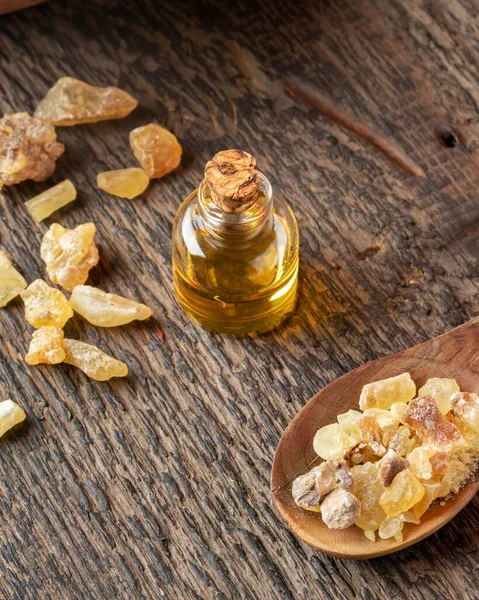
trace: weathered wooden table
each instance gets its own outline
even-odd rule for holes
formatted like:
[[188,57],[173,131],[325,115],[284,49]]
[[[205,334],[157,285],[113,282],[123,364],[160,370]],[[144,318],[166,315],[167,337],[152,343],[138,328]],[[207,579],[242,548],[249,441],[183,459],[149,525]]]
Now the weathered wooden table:
[[[140,107],[125,120],[58,130],[67,148],[53,180],[72,179],[80,191],[78,202],[56,216],[65,227],[93,220],[97,226],[102,261],[90,280],[105,289],[142,300],[154,308],[153,321],[114,330],[99,330],[77,317],[67,327],[68,335],[91,341],[130,364],[128,379],[96,384],[69,366],[29,368],[22,360],[31,334],[19,300],[0,311],[0,394],[18,401],[28,411],[28,423],[0,440],[1,597],[6,599],[229,598],[478,598],[479,502],[473,502],[443,530],[401,554],[356,564],[318,555],[296,540],[275,516],[269,492],[270,467],[277,442],[288,421],[319,388],[355,366],[442,333],[479,313],[479,165],[478,6],[475,0],[362,2],[357,1],[232,3],[152,2],[51,2],[0,19],[1,110],[6,112],[31,110],[59,76],[72,75],[99,85],[117,84],[140,99]],[[256,339],[237,340],[207,333],[188,320],[176,305],[171,284],[170,228],[180,202],[200,181],[203,165],[216,151],[230,147],[244,148],[256,154],[260,167],[295,207],[301,230],[301,290],[296,315],[280,330]],[[128,143],[129,130],[154,118],[175,132],[184,146],[184,160],[178,172],[153,183],[144,198],[130,203],[100,192],[95,185],[96,172],[135,165]],[[411,179],[370,148],[288,96],[278,94],[274,82],[290,72],[307,78],[342,106],[374,123],[414,156],[427,172],[424,180]],[[0,194],[0,242],[29,280],[45,276],[38,245],[48,223],[35,226],[21,203],[48,185],[25,183]]]

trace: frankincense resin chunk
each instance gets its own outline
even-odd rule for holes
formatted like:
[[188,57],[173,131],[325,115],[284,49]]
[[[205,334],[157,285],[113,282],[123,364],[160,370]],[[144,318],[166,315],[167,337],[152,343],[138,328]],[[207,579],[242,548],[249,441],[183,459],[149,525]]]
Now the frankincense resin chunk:
[[64,361],[66,354],[62,344],[64,338],[64,334],[61,328],[53,326],[44,326],[34,332],[30,344],[29,350],[24,360],[30,365],[45,364],[57,364]]
[[395,517],[407,511],[420,501],[425,493],[424,487],[408,468],[398,473],[389,487],[387,487],[381,496],[379,501],[382,508],[389,517]]
[[414,506],[412,510],[416,518],[420,518],[426,511],[437,496],[440,493],[441,485],[440,483],[423,483],[425,493],[421,500],[416,504]]
[[324,522],[330,529],[344,529],[352,525],[359,518],[361,510],[361,504],[355,495],[343,489],[338,487],[327,495],[321,505],[321,515]]
[[36,117],[50,121],[55,125],[68,126],[84,123],[92,123],[105,120],[123,118],[136,108],[138,102],[126,92],[116,87],[97,87],[70,77],[63,77],[49,90],[47,94],[39,104],[35,112]]
[[73,311],[67,299],[61,291],[51,287],[42,280],[36,280],[31,284],[20,294],[25,304],[25,318],[33,327],[38,328],[48,326],[52,326],[62,328],[65,324],[73,315]]
[[351,470],[354,482],[354,493],[361,503],[361,512],[359,517],[355,523],[358,527],[368,531],[375,531],[379,526],[386,516],[384,510],[378,502],[385,488],[381,484],[379,478],[379,472],[376,464],[368,462],[364,464],[353,466]]
[[383,539],[388,539],[393,537],[399,542],[403,540],[402,531],[404,525],[403,521],[396,517],[386,517],[384,521],[381,524],[378,531],[379,537]]
[[390,449],[379,463],[379,480],[384,487],[389,487],[398,473],[405,469],[409,468],[409,462],[405,459],[397,454],[394,450]]
[[70,300],[70,304],[73,309],[91,323],[99,327],[113,327],[123,325],[131,322],[135,320],[143,320],[149,318],[153,312],[145,305],[122,297],[114,294],[108,293],[94,287],[81,285],[76,287],[73,291]]
[[27,287],[27,283],[23,277],[13,266],[6,253],[0,250],[0,307],[6,306],[11,300],[17,296]]
[[137,168],[127,168],[125,169],[115,170],[99,173],[97,176],[97,184],[99,188],[113,195],[123,198],[132,199],[140,195],[145,191],[149,184],[150,180],[148,176],[143,169]]
[[130,143],[135,156],[150,179],[156,178],[160,178],[176,168],[180,164],[182,152],[182,148],[177,139],[172,133],[154,122],[137,128],[130,133]]
[[397,376],[374,382],[368,384],[363,387],[360,397],[359,404],[361,410],[365,410],[369,408],[389,409],[394,403],[407,403],[416,395],[416,386],[409,373],[404,373]]
[[64,339],[63,344],[66,354],[64,362],[79,368],[89,377],[98,381],[106,381],[114,377],[125,377],[128,373],[128,369],[126,364],[108,355],[96,347],[92,345],[73,339]]
[[347,433],[342,430],[338,424],[332,424],[321,428],[316,434],[313,443],[314,450],[319,456],[325,460],[338,460],[342,459],[346,452],[354,445],[350,443],[350,438]]
[[0,437],[4,435],[7,431],[19,423],[25,420],[26,416],[22,408],[14,402],[10,400],[6,400],[0,403]]
[[96,180],[98,187],[102,190],[120,198],[127,198],[131,200],[144,192],[150,183],[150,179],[143,169],[133,168],[127,169],[119,169],[116,171],[105,171],[97,175]]
[[57,141],[55,129],[51,123],[32,117],[27,112],[22,113],[6,114],[0,120],[0,188],[4,185],[10,186],[26,180],[43,181],[52,175],[55,169],[55,161],[64,153],[64,145]]
[[387,450],[382,442],[382,434],[381,429],[375,417],[364,414],[359,421],[359,426],[361,441],[368,446],[376,456],[383,456],[386,454]]
[[474,393],[462,392],[456,392],[451,398],[451,402],[454,414],[458,416],[466,422],[470,428],[479,433],[479,395]]
[[48,217],[53,213],[76,199],[77,193],[73,184],[70,180],[66,180],[48,189],[26,202],[25,204],[29,213],[36,222],[40,222]]
[[464,439],[456,425],[448,421],[441,413],[433,397],[431,396],[426,396],[421,398],[417,398],[410,402],[405,417],[405,421],[416,433],[419,438],[425,443],[434,448],[448,450],[455,446],[459,446],[464,443]]
[[[321,472],[322,464],[318,467],[315,467],[307,473],[298,477],[293,481],[292,488],[292,495],[294,500],[297,505],[307,510],[315,512],[319,512],[321,495],[317,487],[317,479]],[[332,476],[331,478],[331,486],[332,484]]]
[[418,390],[418,397],[430,395],[433,397],[437,404],[441,413],[445,415],[452,409],[451,401],[451,396],[455,393],[460,391],[459,385],[457,383],[454,379],[440,378],[432,378],[427,380],[426,384]]
[[66,229],[54,222],[44,237],[41,246],[41,256],[45,263],[48,275],[52,281],[69,291],[73,291],[76,286],[84,284],[88,278],[89,270],[99,262],[99,254],[94,242],[94,237],[96,230],[95,225],[91,223],[82,224],[74,229]]

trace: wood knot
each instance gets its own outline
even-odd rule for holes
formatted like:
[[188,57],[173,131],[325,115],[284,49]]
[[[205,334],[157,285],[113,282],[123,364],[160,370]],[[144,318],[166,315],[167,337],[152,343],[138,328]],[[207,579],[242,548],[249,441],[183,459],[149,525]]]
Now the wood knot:
[[205,177],[213,201],[226,213],[241,213],[248,209],[256,202],[259,192],[259,183],[255,157],[241,150],[231,149],[217,153],[205,166]]
[[436,131],[439,138],[444,145],[449,148],[453,148],[457,146],[460,142],[457,135],[453,130],[449,129],[440,129]]

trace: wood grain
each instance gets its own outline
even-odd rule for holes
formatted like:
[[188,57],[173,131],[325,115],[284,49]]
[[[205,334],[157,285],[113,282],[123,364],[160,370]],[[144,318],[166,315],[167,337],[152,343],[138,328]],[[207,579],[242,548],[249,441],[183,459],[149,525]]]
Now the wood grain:
[[0,15],[20,10],[21,10],[38,4],[46,0],[0,0]]
[[[268,487],[274,450],[285,427],[307,400],[326,384],[358,365],[429,339],[479,314],[478,91],[478,8],[474,0],[395,0],[250,3],[121,1],[79,3],[67,0],[50,2],[1,18],[0,57],[0,108],[7,112],[32,109],[58,77],[69,74],[99,85],[119,85],[140,100],[140,107],[124,120],[58,130],[67,149],[51,182],[15,186],[0,194],[0,243],[29,280],[46,275],[37,249],[48,224],[34,225],[21,203],[55,182],[71,177],[80,192],[76,204],[56,215],[64,227],[92,220],[97,224],[102,262],[91,274],[91,283],[149,304],[155,313],[152,322],[109,331],[97,330],[78,318],[67,327],[67,334],[96,344],[130,364],[128,380],[100,385],[70,366],[28,368],[22,360],[31,334],[18,301],[0,312],[0,395],[17,400],[28,411],[28,424],[0,440],[0,504],[4,530],[0,544],[1,596],[17,600],[69,598],[226,599],[475,598],[478,586],[479,504],[476,499],[440,532],[399,555],[356,564],[318,554],[296,540],[275,514]],[[172,293],[170,231],[179,202],[198,184],[205,163],[220,149],[238,147],[256,154],[259,167],[294,205],[301,232],[301,284],[298,311],[281,330],[256,339],[234,340],[202,331],[179,311]],[[153,183],[143,199],[129,203],[95,189],[98,171],[136,165],[128,145],[128,131],[153,119],[172,130],[184,144],[184,159],[178,172]],[[281,92],[275,83],[290,74],[310,80],[340,106],[374,124],[420,163],[427,174],[423,181],[410,178],[369,147]],[[447,148],[444,132],[455,135],[460,144]]]
[[392,538],[383,540],[378,537],[375,543],[371,543],[359,527],[350,527],[344,530],[329,530],[317,513],[305,511],[295,504],[291,491],[292,481],[322,462],[313,450],[313,440],[318,429],[336,421],[337,416],[351,409],[357,410],[362,387],[371,382],[406,373],[410,374],[418,389],[429,379],[439,375],[456,380],[462,390],[479,393],[479,357],[477,353],[477,342],[479,338],[479,317],[461,326],[431,340],[395,354],[389,355],[350,371],[321,390],[300,411],[286,429],[276,451],[272,467],[271,488],[277,509],[293,533],[316,549],[334,556],[359,560],[378,557],[407,548],[432,534],[452,519],[475,495],[479,488],[479,483],[472,483],[447,502],[436,504],[425,513],[419,524],[406,524],[403,531],[403,541],[397,542]]

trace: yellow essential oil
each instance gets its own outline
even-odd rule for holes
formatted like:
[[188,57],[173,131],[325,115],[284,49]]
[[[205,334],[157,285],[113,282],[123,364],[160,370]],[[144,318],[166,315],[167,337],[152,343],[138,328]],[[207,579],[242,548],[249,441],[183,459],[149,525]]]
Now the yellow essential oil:
[[273,197],[271,185],[265,176],[256,170],[256,161],[250,154],[236,150],[228,150],[217,154],[206,166],[204,179],[198,188],[187,197],[178,211],[173,228],[173,273],[175,290],[180,304],[189,315],[203,326],[215,331],[240,336],[263,333],[279,325],[294,309],[297,290],[299,244],[297,224],[292,210],[282,198]]

